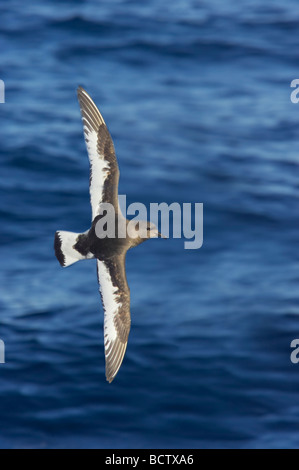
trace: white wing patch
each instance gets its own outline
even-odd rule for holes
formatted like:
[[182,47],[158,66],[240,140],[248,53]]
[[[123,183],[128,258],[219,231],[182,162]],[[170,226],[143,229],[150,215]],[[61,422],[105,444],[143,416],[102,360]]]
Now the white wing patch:
[[[90,176],[90,196],[92,211],[92,220],[99,214],[100,204],[103,198],[104,183],[109,173],[110,163],[104,159],[104,155],[99,155],[97,148],[98,144],[98,139],[96,131],[95,132],[92,128],[91,132],[88,127],[84,124],[84,134],[85,140],[90,162],[91,169]],[[83,124],[85,120],[83,117]]]
[[105,350],[107,345],[114,341],[117,337],[117,333],[114,322],[114,318],[122,304],[117,302],[117,297],[118,287],[113,286],[112,282],[111,277],[107,268],[104,263],[98,260],[98,273],[100,286],[100,290],[104,307],[105,312],[104,323],[104,336]]
[[104,138],[111,137],[101,114],[93,101],[86,91],[82,87],[78,87],[78,98],[81,111],[85,141],[89,157],[91,170],[90,173],[90,196],[92,211],[92,221],[99,213],[100,209],[100,205],[103,200],[104,185],[106,180],[110,173],[111,165],[104,153],[104,149],[99,140],[99,131],[101,127],[105,127],[106,133]]
[[[114,286],[112,280],[109,270],[103,261],[97,260],[98,276],[102,301],[104,309],[104,342],[106,366],[106,379],[110,382],[114,379],[122,363],[126,349],[130,325],[130,313],[126,309],[121,300],[122,294],[118,286]],[[122,327],[122,321],[119,317],[125,312],[125,317],[128,323],[125,327]],[[124,308],[124,312],[122,312],[123,306]]]

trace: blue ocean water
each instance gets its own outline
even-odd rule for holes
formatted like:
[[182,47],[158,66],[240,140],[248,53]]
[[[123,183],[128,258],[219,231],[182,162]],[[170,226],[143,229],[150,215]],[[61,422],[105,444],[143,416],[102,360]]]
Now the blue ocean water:
[[[231,0],[152,0],[143,3],[135,0],[32,1],[25,7],[20,0],[0,3],[1,78],[5,83],[5,103],[0,105],[0,221],[0,338],[5,342],[6,364],[0,364],[0,447],[19,448],[228,448],[299,447],[299,366],[290,362],[290,342],[299,336],[299,106],[290,101],[290,82],[298,77],[298,44],[299,10],[296,0],[272,1],[245,0],[239,4]],[[89,170],[75,90],[79,84],[85,87],[100,108],[114,140],[121,173],[120,190],[130,202],[202,202],[204,206],[204,243],[200,250],[184,250],[183,239],[151,240],[127,254],[127,274],[131,292],[132,327],[126,356],[118,376],[110,386],[104,379],[103,319],[94,261],[78,263],[67,270],[61,269],[52,251],[55,230],[85,231],[91,223],[88,187]]]

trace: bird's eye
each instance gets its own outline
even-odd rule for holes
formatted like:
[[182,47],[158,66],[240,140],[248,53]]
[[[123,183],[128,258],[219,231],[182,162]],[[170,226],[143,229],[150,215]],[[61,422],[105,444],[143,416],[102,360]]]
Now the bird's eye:
[[151,227],[147,227],[147,231],[150,231],[151,229]]

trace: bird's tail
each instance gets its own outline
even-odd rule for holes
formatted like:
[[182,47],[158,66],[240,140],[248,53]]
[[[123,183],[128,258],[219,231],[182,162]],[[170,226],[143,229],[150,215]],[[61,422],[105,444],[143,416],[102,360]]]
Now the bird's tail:
[[83,256],[80,252],[76,250],[75,246],[78,241],[78,238],[81,234],[65,231],[57,231],[55,235],[54,246],[56,256],[61,266],[67,267],[80,260],[86,259],[91,256]]

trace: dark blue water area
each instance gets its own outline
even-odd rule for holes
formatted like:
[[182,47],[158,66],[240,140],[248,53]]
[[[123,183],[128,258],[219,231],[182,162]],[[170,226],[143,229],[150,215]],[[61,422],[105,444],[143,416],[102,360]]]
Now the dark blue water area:
[[[5,343],[5,364],[0,364],[0,448],[294,448],[299,446],[299,364],[292,364],[290,342],[299,336],[299,105],[291,102],[291,81],[299,77],[299,10],[296,0],[272,1],[173,0],[140,2],[132,0],[32,1],[26,6],[19,0],[0,3],[0,77],[5,83],[5,103],[0,105],[0,240],[0,337]],[[116,379],[109,385],[104,378],[103,313],[99,295],[94,259],[62,270],[53,253],[53,236],[58,229],[82,232],[89,228],[91,215],[88,190],[89,170],[76,94],[78,84],[85,87],[100,108],[114,140],[121,174],[119,191],[131,202],[204,203],[204,244],[199,250],[184,250],[184,239],[150,240],[127,255],[127,276],[131,291],[132,326],[126,356]]]

